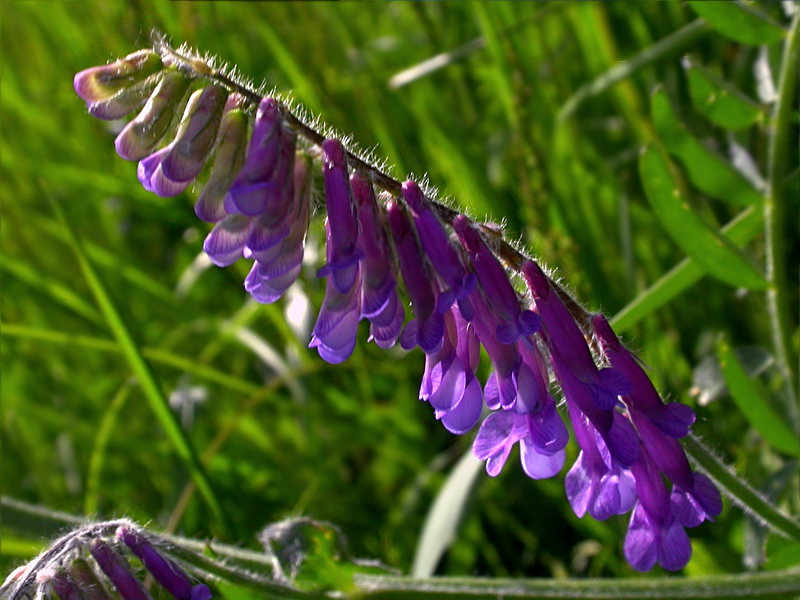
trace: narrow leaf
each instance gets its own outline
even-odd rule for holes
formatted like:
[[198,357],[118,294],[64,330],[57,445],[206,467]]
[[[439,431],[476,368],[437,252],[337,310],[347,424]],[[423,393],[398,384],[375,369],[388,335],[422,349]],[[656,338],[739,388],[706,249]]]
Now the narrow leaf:
[[770,404],[767,398],[767,394],[758,381],[749,377],[727,340],[723,338],[717,343],[717,352],[723,376],[731,395],[739,409],[754,429],[768,442],[777,449],[785,453],[795,456],[800,456],[800,441]]
[[785,30],[777,23],[762,13],[742,3],[731,1],[722,1],[694,0],[687,2],[698,15],[708,21],[710,25],[720,33],[733,40],[741,43],[755,46],[772,43],[780,40],[785,34]]
[[683,62],[689,83],[691,99],[694,107],[704,116],[715,124],[730,130],[739,130],[752,125],[763,117],[763,110],[759,104],[740,92],[728,82],[699,63],[695,58],[687,56]]
[[639,163],[640,174],[648,200],[667,232],[685,253],[696,260],[709,274],[733,286],[756,290],[766,290],[767,283],[763,276],[737,248],[709,226],[694,212],[686,202],[685,193],[681,190],[673,167],[666,156],[657,148],[650,146],[643,151]]
[[427,516],[416,550],[412,572],[413,577],[427,577],[433,575],[440,560],[451,544],[462,521],[476,479],[484,463],[473,456],[471,449],[463,455],[443,486]]
[[742,206],[762,204],[762,195],[754,189],[748,180],[725,160],[705,146],[691,134],[677,117],[672,108],[663,88],[658,88],[653,94],[651,100],[651,108],[654,125],[660,139],[669,153],[679,158],[688,172],[689,178],[697,188],[708,195],[731,204]]

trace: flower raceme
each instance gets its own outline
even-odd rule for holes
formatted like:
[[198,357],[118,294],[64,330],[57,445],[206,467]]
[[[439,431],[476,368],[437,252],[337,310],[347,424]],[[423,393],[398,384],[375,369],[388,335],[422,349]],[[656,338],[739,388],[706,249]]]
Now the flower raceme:
[[[588,315],[566,296],[535,262],[519,254],[484,226],[440,204],[415,181],[397,182],[334,139],[321,135],[274,96],[262,97],[193,56],[185,56],[158,42],[154,50],[142,50],[110,64],[81,71],[75,78],[75,89],[93,116],[110,120],[140,110],[116,138],[117,152],[125,159],[139,161],[138,178],[145,188],[161,196],[174,196],[184,191],[211,164],[195,207],[197,217],[214,224],[203,246],[214,265],[227,266],[242,258],[254,260],[244,288],[260,303],[277,301],[300,274],[315,178],[321,174],[325,204],[326,262],[317,275],[325,280],[325,295],[310,343],[328,363],[343,363],[353,352],[362,318],[370,322],[370,339],[382,348],[419,346],[427,358],[418,397],[432,406],[436,418],[453,434],[466,434],[481,421],[472,449],[493,477],[499,474],[513,447],[519,443],[523,471],[532,478],[550,478],[563,468],[568,432],[551,391],[551,377],[560,387],[580,452],[566,476],[566,493],[575,513],[601,519],[632,512],[624,552],[634,569],[649,570],[657,563],[667,570],[680,570],[688,561],[692,551],[684,528],[696,526],[721,512],[720,494],[706,476],[692,471],[678,439],[688,434],[695,413],[686,405],[664,404],[643,369],[619,341],[602,315]],[[477,375],[482,345],[491,361],[492,371],[482,385]],[[510,278],[510,269],[521,274],[529,290],[521,295]],[[399,295],[401,282],[410,301],[409,320]]]

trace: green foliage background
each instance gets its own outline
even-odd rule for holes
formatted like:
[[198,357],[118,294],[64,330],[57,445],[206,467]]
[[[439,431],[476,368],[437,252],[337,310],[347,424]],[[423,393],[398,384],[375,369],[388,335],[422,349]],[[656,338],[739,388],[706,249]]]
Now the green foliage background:
[[[748,128],[728,133],[693,110],[680,55],[687,52],[755,99],[757,47],[737,43],[707,27],[603,92],[592,93],[564,120],[557,117],[577,90],[697,19],[695,11],[679,3],[298,3],[138,2],[11,2],[2,4],[2,313],[2,493],[58,510],[101,518],[125,515],[145,524],[258,548],[253,534],[267,523],[298,514],[335,522],[348,535],[354,555],[374,557],[408,572],[427,510],[453,464],[472,440],[448,435],[416,397],[424,360],[420,352],[380,351],[362,334],[355,355],[342,366],[327,366],[287,322],[288,304],[254,305],[240,286],[249,266],[192,271],[208,228],[192,214],[197,188],[174,199],[160,199],[140,189],[133,165],[116,156],[112,142],[118,126],[93,120],[72,90],[73,73],[147,46],[151,28],[237,65],[243,74],[288,93],[327,123],[394,165],[396,175],[423,174],[471,215],[504,222],[509,239],[520,239],[590,307],[615,315],[684,257],[646,202],[636,163],[641,146],[656,139],[648,95],[660,83],[690,129],[724,153],[732,140],[749,149],[764,174],[766,106]],[[530,482],[513,459],[499,478],[480,477],[457,540],[440,567],[440,573],[526,576],[629,575],[621,550],[626,518],[600,523],[574,517],[564,495],[563,475],[552,481]],[[667,304],[625,327],[625,337],[649,365],[656,384],[667,396],[696,406],[698,432],[758,487],[782,469],[795,479],[782,499],[796,499],[796,465],[758,436],[727,394],[708,406],[697,406],[690,394],[693,367],[710,354],[720,332],[735,346],[771,346],[764,299],[705,276]],[[230,524],[219,522],[196,492],[181,502],[190,478],[158,423],[93,296],[51,203],[60,206],[166,395],[203,393],[205,401],[193,407],[187,436],[203,461]],[[745,522],[739,512],[727,506],[718,523],[692,532],[696,556],[686,571],[691,575],[741,571]],[[38,531],[5,520],[0,568],[5,573],[44,544]],[[387,85],[395,73],[480,37],[483,46],[398,90]],[[693,190],[693,209],[719,227],[741,210]],[[324,290],[309,265],[297,300],[309,299],[311,324]],[[786,178],[787,223],[797,223],[797,170]],[[797,230],[788,235],[787,265],[798,265]],[[788,23],[777,2],[758,6],[779,22]],[[780,61],[780,43],[765,50],[773,67]],[[746,252],[763,262],[761,237]],[[796,280],[786,292],[797,303]],[[796,148],[788,161],[796,169]]]

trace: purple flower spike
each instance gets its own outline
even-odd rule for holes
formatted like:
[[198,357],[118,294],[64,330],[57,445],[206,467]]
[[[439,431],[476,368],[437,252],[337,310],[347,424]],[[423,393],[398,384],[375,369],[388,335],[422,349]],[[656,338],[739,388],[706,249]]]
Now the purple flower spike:
[[248,121],[244,112],[235,104],[237,95],[233,94],[228,100],[229,106],[234,104],[223,116],[220,124],[218,136],[218,144],[214,161],[209,177],[195,205],[195,213],[201,220],[215,223],[221,220],[228,214],[224,207],[224,201],[227,193],[235,178],[245,163]]
[[592,319],[594,330],[600,341],[604,353],[613,367],[626,375],[631,383],[630,394],[622,397],[629,408],[634,408],[642,413],[666,435],[676,438],[684,437],[688,432],[695,419],[694,411],[689,407],[681,404],[665,405],[652,383],[634,356],[621,344],[603,315],[597,313]]
[[462,314],[468,321],[473,319],[473,312],[469,297],[477,281],[475,274],[467,271],[461,258],[440,221],[431,209],[427,200],[417,184],[409,180],[402,184],[403,197],[410,210],[422,246],[431,264],[449,288],[439,298],[437,309],[443,314],[457,300]]
[[363,255],[359,243],[359,224],[357,216],[357,209],[350,186],[344,147],[338,139],[327,139],[322,145],[325,199],[328,217],[327,224],[329,231],[327,254],[328,263],[317,273],[320,278],[331,274],[336,288],[342,293],[349,291],[354,284],[359,268],[358,261]]
[[86,102],[91,113],[92,106],[112,100],[115,96],[161,70],[163,66],[160,56],[151,50],[140,50],[114,62],[104,65],[90,68],[77,73],[74,78],[74,88],[77,95]]
[[429,270],[410,220],[400,206],[394,202],[387,204],[387,214],[389,226],[394,242],[403,279],[410,298],[415,318],[407,324],[401,336],[401,345],[406,351],[417,345],[427,354],[436,353],[441,348],[444,332],[444,324],[443,315],[436,310],[439,289]]
[[350,184],[354,199],[358,205],[358,220],[361,225],[361,234],[360,239],[363,255],[361,259],[362,283],[362,316],[371,322],[371,337],[380,347],[387,348],[393,346],[400,334],[404,317],[403,307],[398,297],[388,242],[373,189],[369,179],[365,174],[357,172],[350,175]]
[[209,600],[213,597],[208,587],[203,584],[193,585],[185,571],[174,562],[164,557],[138,532],[124,526],[117,529],[116,537],[126,544],[141,561],[144,566],[163,587],[177,600]]
[[95,538],[89,545],[89,551],[101,569],[109,579],[123,600],[153,600],[142,583],[132,574],[130,566],[123,556],[116,551],[104,540]]
[[631,566],[640,571],[648,571],[658,562],[665,570],[676,571],[682,569],[689,561],[692,551],[690,541],[683,527],[675,519],[671,509],[667,490],[659,470],[650,457],[647,449],[643,447],[639,459],[631,468],[639,500],[632,515],[625,541],[625,555]]
[[155,90],[137,117],[128,123],[115,140],[115,146],[118,153],[124,160],[138,161],[149,155],[164,136],[173,120],[175,109],[181,102],[189,86],[190,81],[187,77],[176,71],[170,71],[165,73]]
[[229,205],[229,212],[237,211],[248,216],[256,216],[269,213],[269,221],[272,225],[285,215],[292,196],[289,186],[291,179],[295,149],[295,134],[285,127],[278,101],[271,97],[266,97],[261,102],[257,112],[244,166],[229,190],[226,201]]
[[210,85],[194,93],[189,100],[175,138],[171,145],[171,150],[162,163],[163,174],[169,179],[176,182],[184,182],[194,180],[202,169],[215,142],[228,92],[220,86]]
[[501,321],[495,330],[499,341],[504,344],[512,344],[521,336],[528,336],[537,332],[541,325],[539,317],[532,311],[522,309],[519,298],[510,282],[506,271],[485,243],[480,234],[466,216],[457,216],[453,223],[455,230],[468,253],[484,293],[494,312]]

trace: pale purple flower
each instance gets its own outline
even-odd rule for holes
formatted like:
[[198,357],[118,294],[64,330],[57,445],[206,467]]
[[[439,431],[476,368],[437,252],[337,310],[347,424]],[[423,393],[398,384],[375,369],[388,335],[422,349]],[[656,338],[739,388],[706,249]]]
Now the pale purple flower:
[[456,306],[444,314],[445,329],[442,346],[438,352],[426,355],[426,362],[420,390],[420,399],[428,401],[434,409],[436,418],[442,420],[443,426],[453,433],[463,434],[470,430],[479,420],[483,404],[483,393],[475,372],[480,359],[480,345],[471,326],[464,318]]
[[188,575],[178,564],[159,553],[153,545],[140,533],[131,528],[122,526],[117,529],[116,537],[124,543],[141,561],[146,570],[177,600],[210,600],[212,595],[208,587],[203,584],[193,584]]
[[204,241],[203,249],[213,263],[218,266],[228,266],[234,263],[243,256],[244,247],[252,229],[252,219],[240,213],[234,213],[227,216],[215,225]]
[[402,183],[402,195],[409,208],[422,247],[430,263],[440,276],[449,289],[444,290],[439,296],[437,310],[442,314],[457,300],[460,311],[466,320],[471,320],[473,316],[469,295],[477,281],[475,274],[467,270],[463,260],[437,216],[433,212],[428,201],[417,184],[410,180]]
[[540,319],[532,310],[523,310],[519,299],[508,277],[508,273],[485,243],[482,237],[468,218],[460,214],[453,222],[455,230],[468,253],[486,298],[500,322],[496,329],[496,337],[502,344],[513,344],[520,336],[530,336],[540,329]]
[[323,359],[332,364],[337,364],[345,361],[352,353],[355,347],[359,321],[361,313],[360,270],[357,269],[352,285],[349,290],[343,293],[338,289],[332,276],[326,278],[326,293],[313,331],[313,335],[309,347],[316,348]]

